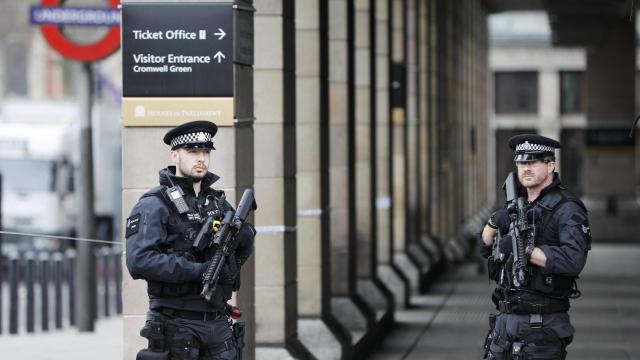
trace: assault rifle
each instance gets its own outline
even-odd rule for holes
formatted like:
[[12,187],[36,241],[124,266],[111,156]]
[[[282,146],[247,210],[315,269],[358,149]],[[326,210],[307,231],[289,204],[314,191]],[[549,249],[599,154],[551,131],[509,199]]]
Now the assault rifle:
[[[513,172],[510,172],[505,181],[503,188],[505,192],[507,205],[506,207],[509,214],[510,222],[509,234],[512,239],[512,264],[511,273],[513,286],[518,287],[526,285],[529,280],[530,271],[527,257],[525,251],[528,246],[533,246],[535,239],[535,226],[527,221],[525,201],[524,197],[519,197],[517,181]],[[499,251],[499,244],[500,238],[496,243],[498,251],[494,245],[493,252]],[[500,259],[505,256],[501,253]]]
[[[200,295],[209,303],[215,291],[219,277],[227,256],[236,249],[236,236],[238,232],[247,219],[249,212],[258,209],[254,197],[252,189],[246,189],[243,194],[241,199],[235,212],[230,210],[226,212],[220,226],[220,230],[216,232],[208,246],[215,244],[217,248],[211,260],[211,263],[203,275],[203,289]],[[203,227],[213,228],[213,220],[207,219]],[[197,244],[198,238],[194,242],[194,247],[204,247],[202,238]],[[199,235],[204,230],[200,230]]]

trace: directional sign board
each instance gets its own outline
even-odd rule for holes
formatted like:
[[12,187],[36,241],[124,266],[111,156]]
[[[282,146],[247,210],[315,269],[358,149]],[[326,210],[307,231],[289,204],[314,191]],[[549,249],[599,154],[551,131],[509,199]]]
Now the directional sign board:
[[124,3],[122,9],[123,97],[233,97],[233,3]]

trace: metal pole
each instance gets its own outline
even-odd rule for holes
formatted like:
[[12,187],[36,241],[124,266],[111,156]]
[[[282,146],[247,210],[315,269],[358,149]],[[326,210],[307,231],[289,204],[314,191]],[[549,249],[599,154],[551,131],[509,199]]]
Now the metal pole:
[[116,314],[122,314],[122,291],[121,284],[122,280],[121,267],[122,266],[121,261],[121,257],[122,251],[120,247],[113,247],[114,269],[115,294],[116,308]]
[[26,328],[28,333],[33,333],[35,330],[35,291],[34,287],[35,275],[35,256],[33,252],[30,251],[24,254],[24,260],[26,269],[25,276],[25,280],[27,293],[26,316]]
[[67,249],[65,253],[66,253],[66,276],[68,288],[69,309],[68,313],[69,317],[69,326],[76,326],[75,307],[75,278],[76,250],[72,249]]
[[[3,234],[0,234],[0,334],[2,334],[2,329],[3,319],[2,314],[3,304],[2,297],[3,299],[2,293],[3,294],[2,289],[4,281],[3,267],[3,263],[4,257],[2,251]],[[2,225],[2,205],[3,199],[2,195],[3,193],[2,180],[2,175],[0,172],[0,230],[3,230]]]
[[40,274],[41,296],[41,319],[42,331],[49,331],[49,273],[50,269],[49,264],[49,255],[46,251],[39,254],[40,266]]
[[[91,63],[83,63],[78,89],[82,108],[79,142],[80,146],[80,161],[77,179],[77,194],[79,203],[77,221],[77,236],[83,238],[95,238],[95,217],[93,205],[94,184],[93,179],[93,161],[91,120],[93,89],[93,73]],[[97,297],[95,259],[93,251],[93,244],[89,242],[78,242],[77,247],[77,253],[75,277],[76,283],[76,319],[79,332],[94,331],[94,320],[97,314],[96,307],[96,301]]]
[[10,292],[9,305],[9,334],[18,334],[18,312],[19,314],[18,297],[19,280],[18,269],[18,254],[11,254],[8,259],[9,263]]
[[62,253],[56,251],[53,255],[53,266],[54,288],[54,313],[55,325],[56,329],[62,329],[62,288],[63,268],[62,266],[63,262],[63,258]]
[[104,316],[109,318],[110,313],[109,309],[110,305],[109,297],[110,297],[110,276],[109,272],[110,270],[109,263],[110,255],[110,251],[108,247],[102,247],[100,252],[100,256],[102,263],[102,270],[104,286]]

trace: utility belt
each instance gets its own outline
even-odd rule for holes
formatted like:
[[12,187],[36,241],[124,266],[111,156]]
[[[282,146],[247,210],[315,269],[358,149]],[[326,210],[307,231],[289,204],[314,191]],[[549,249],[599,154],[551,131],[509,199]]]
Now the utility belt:
[[569,311],[570,305],[569,299],[560,299],[552,298],[526,293],[522,293],[494,300],[496,307],[501,313],[514,314],[545,314],[563,312]]

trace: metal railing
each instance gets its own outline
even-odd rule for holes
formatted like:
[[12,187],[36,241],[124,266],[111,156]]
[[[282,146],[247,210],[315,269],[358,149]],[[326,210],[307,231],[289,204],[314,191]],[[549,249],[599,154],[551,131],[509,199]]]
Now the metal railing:
[[[31,333],[51,330],[53,325],[57,330],[76,325],[75,286],[74,271],[76,264],[76,252],[72,248],[65,251],[34,251],[12,252],[3,254],[3,267],[0,290],[0,333],[18,334],[22,332]],[[97,317],[107,317],[122,314],[121,261],[122,249],[118,246],[104,246],[95,249],[97,282]]]

